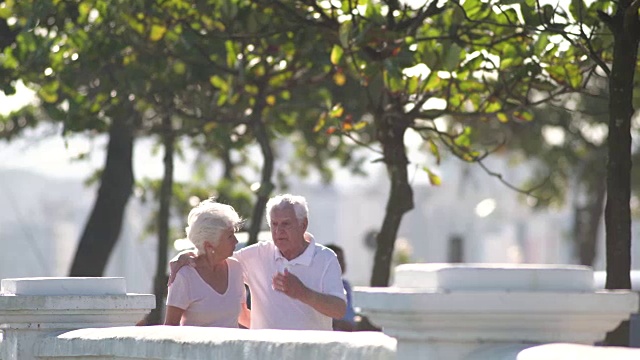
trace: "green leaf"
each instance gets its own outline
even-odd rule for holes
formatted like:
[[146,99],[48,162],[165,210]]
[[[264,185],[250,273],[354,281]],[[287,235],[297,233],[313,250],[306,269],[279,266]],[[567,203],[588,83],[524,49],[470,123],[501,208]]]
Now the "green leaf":
[[225,92],[221,92],[219,95],[217,102],[217,106],[219,107],[224,105],[227,101],[228,97]]
[[228,88],[228,84],[220,77],[216,75],[210,77],[210,82],[213,86],[218,88],[223,91],[226,91]]
[[324,126],[326,122],[326,116],[327,116],[326,112],[323,112],[320,116],[313,130],[315,132],[317,132],[321,130]]
[[463,132],[456,136],[454,143],[457,146],[466,149],[470,147],[471,143],[471,139],[472,129],[468,126],[464,128]]
[[496,100],[492,100],[487,103],[485,110],[485,112],[490,113],[492,113],[500,111],[502,108],[502,106],[500,102]]
[[507,57],[509,58],[501,58],[500,67],[502,70],[506,69],[516,64],[516,67],[519,61],[518,59],[511,57]]
[[78,19],[86,19],[88,15],[91,10],[91,6],[86,2],[80,2],[80,4],[78,6],[78,12],[79,16]]
[[342,57],[344,52],[343,48],[338,45],[334,45],[331,52],[330,59],[331,63],[334,65],[338,65]]
[[4,4],[0,4],[0,18],[5,19],[7,19],[12,16],[12,12],[10,8],[6,6],[1,6]]
[[380,7],[377,1],[373,0],[367,0],[365,13],[365,17],[369,19],[374,23],[383,23],[384,19],[380,11]]
[[527,111],[515,111],[513,114],[515,118],[516,118],[523,121],[531,121],[534,119],[534,115],[531,112]]
[[571,63],[570,63],[566,65],[565,70],[566,76],[568,77],[570,85],[575,89],[579,88],[582,83],[583,77],[579,66],[575,64]]
[[484,3],[479,0],[465,0],[463,4],[463,7],[465,11],[467,17],[473,20],[475,16],[483,10]]
[[543,33],[538,36],[537,42],[536,40],[534,47],[534,50],[536,54],[543,54],[546,48],[549,43],[549,38],[548,34],[544,33]]
[[178,60],[174,63],[173,68],[174,72],[179,75],[183,75],[186,71],[186,67],[185,63],[179,60]]
[[164,36],[167,30],[168,29],[164,26],[156,24],[152,25],[149,37],[150,40],[154,42],[161,40]]
[[465,92],[469,92],[480,91],[484,89],[485,89],[485,85],[477,81],[471,80],[467,80],[469,81],[463,81],[459,83],[459,87],[461,91]]
[[247,93],[251,95],[257,95],[259,90],[257,86],[253,85],[247,84],[244,88]]
[[442,66],[443,70],[449,71],[453,71],[458,68],[461,61],[462,60],[463,50],[461,47],[454,43],[446,50],[445,57]]
[[225,47],[227,56],[226,57],[227,65],[228,67],[233,68],[236,62],[237,56],[233,41],[226,41],[225,43]]
[[424,91],[428,92],[431,91],[435,90],[439,86],[441,82],[441,78],[438,76],[436,72],[431,72],[428,77],[427,82],[424,87]]
[[329,114],[331,118],[338,118],[342,116],[344,111],[344,109],[341,104],[337,104],[335,105],[334,105]]
[[413,94],[417,92],[419,87],[420,81],[419,77],[415,76],[406,80],[407,84],[407,89],[408,93]]
[[368,124],[368,123],[364,121],[360,121],[353,126],[354,130],[360,130],[367,126]]
[[339,33],[339,37],[341,45],[345,48],[349,48],[350,38],[351,34],[352,22],[350,21],[346,21],[340,24]]
[[423,167],[423,169],[426,173],[427,172],[429,180],[432,185],[437,186],[441,185],[441,178],[427,167]]

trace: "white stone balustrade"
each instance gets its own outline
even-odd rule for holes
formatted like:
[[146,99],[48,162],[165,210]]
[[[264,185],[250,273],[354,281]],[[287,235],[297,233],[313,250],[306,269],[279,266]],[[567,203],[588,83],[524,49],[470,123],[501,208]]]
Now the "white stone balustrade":
[[604,338],[605,334],[638,310],[638,294],[628,291],[594,291],[592,268],[580,266],[511,265],[481,264],[409,264],[396,267],[394,286],[386,288],[372,288],[356,287],[353,302],[376,325],[382,327],[385,333],[397,339],[397,359],[515,359],[522,350],[536,345],[560,342],[591,345]]
[[81,329],[46,338],[37,349],[40,359],[52,360],[109,359],[120,359],[207,360],[211,359],[230,360],[394,360],[396,340],[379,332],[359,332],[349,333],[325,331],[263,330],[254,330],[183,326],[179,327],[161,326],[145,326],[143,327],[117,327],[105,329]]
[[396,268],[394,286],[387,288],[355,288],[354,302],[375,325],[382,326],[385,334],[373,332],[349,333],[311,331],[255,330],[161,326],[131,327],[156,305],[153,295],[126,294],[124,278],[57,278],[3,279],[0,297],[0,328],[4,333],[4,340],[0,345],[0,360],[159,359],[302,359],[387,360],[391,359],[504,360],[594,359],[613,358],[623,360],[640,358],[640,349],[591,347],[621,321],[638,311],[638,294],[627,291],[595,291],[591,268],[577,266],[440,264],[409,264]]
[[1,283],[2,289],[0,293],[0,329],[3,333],[3,340],[0,346],[0,360],[28,360],[35,359],[34,350],[48,336],[71,330],[90,327],[95,328],[133,325],[155,307],[155,296],[146,294],[126,294],[125,278],[22,278],[20,279],[3,279]]

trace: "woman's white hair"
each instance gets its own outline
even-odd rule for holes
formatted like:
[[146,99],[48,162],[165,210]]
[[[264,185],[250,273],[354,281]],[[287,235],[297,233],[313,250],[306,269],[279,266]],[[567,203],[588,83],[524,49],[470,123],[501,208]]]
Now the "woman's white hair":
[[309,212],[307,203],[306,199],[302,196],[298,196],[290,194],[281,194],[270,198],[266,205],[266,217],[267,223],[270,227],[270,218],[271,212],[273,208],[278,208],[284,205],[289,205],[293,206],[294,211],[296,215],[297,220],[300,222],[307,218]]
[[223,232],[231,228],[237,232],[242,225],[243,221],[234,209],[234,208],[228,205],[219,203],[212,199],[203,201],[191,210],[188,216],[187,221],[188,226],[185,228],[187,239],[196,247],[198,255],[204,253],[204,242],[209,241],[212,245],[216,246],[220,240]]

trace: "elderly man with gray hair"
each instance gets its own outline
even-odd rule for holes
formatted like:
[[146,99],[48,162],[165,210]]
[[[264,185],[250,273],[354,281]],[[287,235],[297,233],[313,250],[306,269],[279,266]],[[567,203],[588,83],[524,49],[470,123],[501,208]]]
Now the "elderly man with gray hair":
[[[316,243],[313,237],[306,232],[309,223],[307,202],[304,197],[285,194],[273,197],[268,202],[266,208],[266,217],[271,230],[272,241],[260,242],[235,252],[233,257],[241,263],[245,282],[250,288],[252,296],[251,329],[332,330],[332,318],[342,318],[346,310],[346,299],[341,277],[341,269],[335,254],[329,249]],[[182,266],[189,262],[189,255],[183,255],[171,262],[171,277]]]

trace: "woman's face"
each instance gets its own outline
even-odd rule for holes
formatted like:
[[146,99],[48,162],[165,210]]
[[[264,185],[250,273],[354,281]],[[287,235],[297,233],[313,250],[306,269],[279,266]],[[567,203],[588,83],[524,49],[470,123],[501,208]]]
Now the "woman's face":
[[232,256],[236,246],[238,243],[237,239],[235,235],[235,231],[233,227],[231,227],[223,231],[217,245],[215,252],[222,256],[227,257]]

